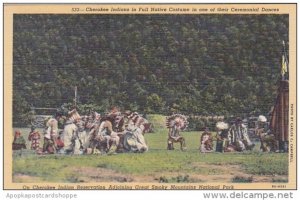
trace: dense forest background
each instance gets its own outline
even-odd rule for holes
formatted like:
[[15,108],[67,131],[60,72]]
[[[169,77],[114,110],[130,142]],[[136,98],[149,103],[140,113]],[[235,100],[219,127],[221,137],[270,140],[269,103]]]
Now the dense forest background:
[[103,112],[113,106],[117,106],[122,109],[128,109],[147,114],[152,113],[169,114],[173,112],[179,112],[190,115],[226,115],[243,116],[253,114],[267,114],[275,100],[280,72],[283,40],[288,44],[288,15],[44,15],[23,15],[14,15],[13,58],[13,118],[14,124],[24,124],[28,123],[30,107],[59,107],[64,103],[72,103],[74,98],[74,86],[78,87],[78,104]]

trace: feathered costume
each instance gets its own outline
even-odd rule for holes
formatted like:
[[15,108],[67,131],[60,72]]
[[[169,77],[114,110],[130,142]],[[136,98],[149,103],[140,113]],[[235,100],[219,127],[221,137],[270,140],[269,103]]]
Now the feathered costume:
[[173,142],[174,143],[175,141],[175,143],[179,142],[181,145],[181,150],[185,150],[186,149],[185,142],[185,138],[180,135],[180,131],[182,131],[186,129],[188,125],[187,117],[181,114],[174,114],[166,118],[166,125],[169,130],[168,137],[168,145],[167,149],[170,150],[174,150]]

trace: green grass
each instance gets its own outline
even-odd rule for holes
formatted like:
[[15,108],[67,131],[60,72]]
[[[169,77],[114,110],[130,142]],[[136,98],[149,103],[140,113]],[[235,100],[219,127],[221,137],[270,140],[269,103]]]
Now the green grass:
[[[110,169],[123,174],[152,176],[156,174],[173,173],[182,175],[171,177],[166,177],[162,176],[160,181],[177,182],[181,182],[188,181],[194,174],[211,175],[225,174],[224,169],[217,170],[210,166],[224,166],[239,165],[245,173],[253,175],[288,175],[288,155],[275,153],[262,153],[258,151],[258,144],[253,152],[233,153],[215,153],[200,154],[199,149],[200,132],[184,132],[181,134],[185,137],[188,150],[183,152],[179,150],[180,148],[179,144],[175,144],[175,151],[170,151],[166,150],[167,144],[167,131],[161,123],[164,117],[157,115],[152,115],[152,124],[154,120],[156,133],[150,133],[145,136],[150,149],[148,152],[141,154],[125,153],[121,154],[104,156],[96,155],[69,156],[55,155],[38,156],[34,155],[14,156],[13,163],[13,174],[22,174],[40,178],[45,181],[60,182],[78,182],[78,175],[70,170],[79,167],[86,167]],[[26,139],[29,129],[20,129]],[[238,179],[232,181],[241,181]]]
[[161,115],[155,114],[150,114],[152,115],[148,115],[147,117],[150,122],[154,125],[154,128],[155,132],[161,129],[165,129],[166,119],[166,117]]

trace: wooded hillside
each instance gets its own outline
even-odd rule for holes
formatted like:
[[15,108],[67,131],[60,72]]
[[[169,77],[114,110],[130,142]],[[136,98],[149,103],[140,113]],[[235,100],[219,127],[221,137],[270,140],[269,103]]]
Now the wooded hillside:
[[141,113],[156,113],[167,114],[173,112],[182,112],[187,114],[204,115],[210,114],[225,115],[242,115],[256,112],[263,114],[268,113],[276,98],[277,84],[280,74],[282,47],[282,39],[288,44],[288,15],[14,15],[13,60],[13,105],[14,123],[25,122],[31,105],[38,107],[58,107],[62,104],[72,102],[74,97],[74,86],[78,86],[79,104],[90,104],[97,107],[98,111],[103,111],[112,106],[139,111]]

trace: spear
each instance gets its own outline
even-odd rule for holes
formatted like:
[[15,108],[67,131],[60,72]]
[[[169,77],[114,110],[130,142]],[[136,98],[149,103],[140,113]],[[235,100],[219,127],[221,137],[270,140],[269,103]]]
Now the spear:
[[285,80],[285,76],[283,75],[289,71],[288,67],[289,69],[289,64],[287,56],[287,54],[285,46],[285,42],[283,41],[282,40],[283,47],[283,51],[282,66],[282,71],[285,64],[286,69],[284,70],[286,70],[284,74],[282,74],[282,80]]
[[75,93],[74,104],[76,110],[77,108],[77,86],[75,86],[74,91],[75,89]]

